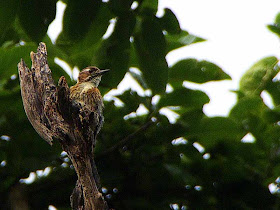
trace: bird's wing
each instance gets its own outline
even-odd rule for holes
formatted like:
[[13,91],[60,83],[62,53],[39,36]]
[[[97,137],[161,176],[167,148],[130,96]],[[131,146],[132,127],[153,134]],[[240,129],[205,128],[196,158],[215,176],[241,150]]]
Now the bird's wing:
[[90,112],[89,116],[90,124],[94,125],[92,126],[93,130],[95,130],[95,127],[101,123],[103,104],[103,102],[101,94],[97,88],[89,88],[81,94],[82,107]]
[[101,94],[97,88],[92,88],[85,91],[82,94],[82,100],[84,103],[83,107],[88,110],[90,111],[89,118],[89,124],[93,125],[91,127],[91,128],[94,133],[94,142],[96,142],[96,138],[103,124],[104,119],[103,116],[103,100]]
[[103,103],[101,94],[97,88],[91,88],[84,91],[83,90],[82,96],[82,100],[84,104],[90,111],[95,112],[102,111]]

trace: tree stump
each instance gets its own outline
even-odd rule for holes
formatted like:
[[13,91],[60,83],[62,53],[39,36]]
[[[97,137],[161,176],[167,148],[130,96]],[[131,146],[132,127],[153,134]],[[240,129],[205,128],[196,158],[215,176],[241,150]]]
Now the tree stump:
[[22,98],[25,111],[29,120],[34,128],[43,139],[51,145],[54,140],[59,140],[63,150],[66,151],[73,164],[78,177],[77,183],[71,197],[71,203],[72,209],[95,210],[108,209],[107,204],[102,195],[99,191],[100,187],[99,179],[94,162],[92,149],[93,136],[88,124],[81,124],[78,116],[81,114],[85,117],[88,113],[84,110],[80,110],[75,107],[73,107],[69,99],[70,90],[65,78],[61,76],[57,88],[52,77],[52,73],[48,65],[47,58],[47,51],[45,43],[40,43],[37,50],[37,53],[31,52],[32,66],[30,70],[22,59],[18,65]]

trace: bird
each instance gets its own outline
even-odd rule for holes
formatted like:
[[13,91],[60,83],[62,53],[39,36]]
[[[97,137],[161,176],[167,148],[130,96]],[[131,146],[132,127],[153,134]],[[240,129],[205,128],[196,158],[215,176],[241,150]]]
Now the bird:
[[84,113],[79,115],[81,123],[82,124],[85,122],[89,124],[90,129],[92,130],[93,135],[93,146],[95,146],[97,134],[98,134],[102,126],[104,121],[103,112],[104,105],[102,96],[98,88],[102,75],[108,72],[109,69],[100,70],[97,66],[88,66],[82,70],[79,74],[78,79],[76,84],[70,87],[70,93],[69,97],[73,107],[79,108],[80,113]]
[[104,106],[103,102],[103,98],[98,88],[100,82],[103,74],[109,72],[109,69],[100,70],[97,66],[88,66],[82,70],[79,74],[76,84],[70,87],[70,92],[69,97],[71,105],[72,103],[73,110],[76,110],[73,115],[78,114],[78,117],[73,117],[79,119],[82,126],[85,124],[87,129],[90,129],[90,132],[86,131],[86,135],[93,134],[93,136],[86,137],[86,139],[90,140],[90,145],[88,145],[89,154],[91,154],[90,159],[92,171],[93,175],[99,191],[101,191],[100,177],[99,177],[96,165],[93,157],[93,153],[96,142],[96,138],[102,127],[104,121],[103,112]]

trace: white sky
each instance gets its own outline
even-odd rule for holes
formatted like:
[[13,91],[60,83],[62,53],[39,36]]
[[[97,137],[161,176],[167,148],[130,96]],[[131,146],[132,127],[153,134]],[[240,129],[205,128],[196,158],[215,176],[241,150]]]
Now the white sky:
[[[211,102],[203,108],[207,115],[227,115],[230,109],[234,104],[236,100],[235,94],[228,91],[237,89],[239,80],[243,73],[255,62],[264,57],[273,55],[280,58],[280,48],[279,39],[271,32],[266,28],[267,24],[271,24],[280,10],[280,1],[278,0],[216,0],[159,0],[159,8],[161,9],[165,7],[170,8],[176,15],[179,20],[182,29],[186,30],[190,33],[207,39],[207,41],[182,48],[172,53],[167,56],[168,63],[171,65],[180,59],[192,57],[199,59],[206,59],[222,67],[224,71],[232,77],[232,81],[215,82],[202,85],[202,89],[210,96]],[[198,85],[188,84],[188,87],[198,88]]]
[[[220,82],[212,82],[202,85],[190,83],[184,84],[188,87],[196,89],[201,89],[209,95],[211,100],[210,103],[204,106],[204,110],[207,115],[214,116],[218,115],[221,116],[227,115],[229,111],[236,101],[236,95],[229,91],[238,89],[238,82],[243,73],[255,62],[264,57],[274,55],[280,57],[279,41],[277,37],[267,29],[266,25],[273,23],[275,17],[280,10],[280,1],[278,0],[213,0],[159,0],[159,14],[162,14],[163,8],[170,8],[176,15],[180,22],[181,28],[193,34],[201,37],[207,39],[207,41],[182,48],[167,55],[167,60],[170,66],[180,59],[189,58],[205,59],[222,67],[224,71],[230,75],[233,80]],[[56,20],[50,25],[48,33],[53,41],[61,30],[62,12],[66,6],[60,2],[58,5],[58,12]],[[126,76],[124,80],[119,87],[119,90],[125,90],[129,84],[137,90],[137,85],[131,81],[129,76]]]

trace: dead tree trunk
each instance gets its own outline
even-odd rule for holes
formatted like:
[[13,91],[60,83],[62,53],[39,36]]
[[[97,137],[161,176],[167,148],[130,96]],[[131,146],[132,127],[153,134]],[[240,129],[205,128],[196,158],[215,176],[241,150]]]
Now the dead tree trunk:
[[18,65],[22,98],[25,111],[30,122],[39,135],[50,144],[55,140],[59,141],[64,151],[66,151],[73,164],[78,177],[78,181],[71,197],[71,205],[73,209],[93,210],[99,210],[108,209],[107,204],[99,190],[100,185],[98,176],[93,160],[93,151],[90,149],[93,141],[93,136],[88,124],[80,122],[79,115],[87,116],[86,110],[78,110],[70,104],[69,97],[70,90],[64,77],[60,77],[58,88],[54,83],[50,69],[48,65],[46,45],[40,42],[37,53],[31,52],[32,66],[30,70],[22,59]]

